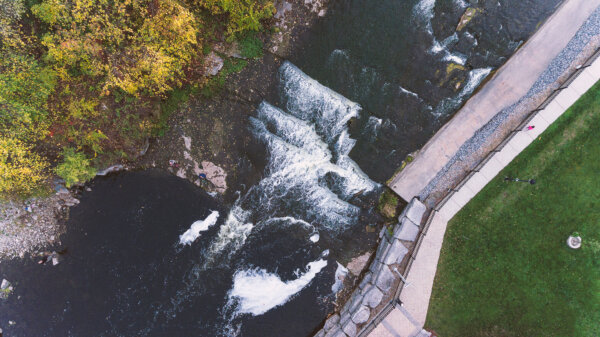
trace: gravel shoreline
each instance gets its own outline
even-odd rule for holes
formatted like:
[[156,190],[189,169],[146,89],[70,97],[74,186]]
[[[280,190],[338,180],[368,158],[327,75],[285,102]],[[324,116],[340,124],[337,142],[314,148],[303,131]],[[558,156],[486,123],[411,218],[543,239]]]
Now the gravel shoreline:
[[428,206],[433,206],[457,183],[515,128],[519,125],[525,116],[536,107],[572,73],[576,68],[595,52],[600,45],[600,7],[598,7],[586,21],[567,45],[552,61],[547,68],[531,87],[527,94],[514,104],[502,110],[484,126],[475,133],[473,137],[463,144],[454,156],[436,176],[419,194],[420,199],[425,201]]
[[65,229],[63,218],[68,217],[68,208],[79,203],[77,199],[73,197],[72,193],[63,187],[59,192],[51,196],[42,198],[33,198],[21,201],[5,201],[0,203],[0,260],[18,257],[24,257],[26,253],[34,254],[35,251],[59,242],[59,238]]

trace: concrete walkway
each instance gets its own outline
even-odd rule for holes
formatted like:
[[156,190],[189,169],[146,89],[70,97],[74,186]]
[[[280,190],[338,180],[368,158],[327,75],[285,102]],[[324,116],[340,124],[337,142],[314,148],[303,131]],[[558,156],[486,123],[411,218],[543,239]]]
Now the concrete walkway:
[[399,298],[401,305],[397,305],[375,328],[368,336],[373,337],[411,337],[430,336],[422,329],[425,323],[434,279],[444,236],[448,221],[478,193],[490,181],[522,151],[531,143],[559,117],[582,95],[595,83],[600,79],[600,57],[589,66],[585,68],[569,86],[558,93],[543,110],[538,111],[529,124],[535,125],[535,129],[518,131],[512,135],[499,151],[490,153],[485,162],[472,173],[462,185],[453,192],[438,205],[431,215],[432,219],[429,228],[417,253],[409,273],[406,277],[407,283]]
[[414,160],[392,179],[389,185],[397,194],[407,201],[418,195],[457,152],[464,143],[503,109],[513,104],[526,94],[533,84],[556,56],[560,53],[593,11],[600,5],[600,0],[566,0],[537,32],[498,70],[494,76],[477,94],[470,98],[460,111],[434,135],[420,151]]

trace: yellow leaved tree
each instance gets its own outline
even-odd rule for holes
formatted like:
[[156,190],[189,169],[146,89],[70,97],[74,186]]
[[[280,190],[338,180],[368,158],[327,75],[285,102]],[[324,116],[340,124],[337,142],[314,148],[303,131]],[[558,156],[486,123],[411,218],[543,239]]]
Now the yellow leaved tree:
[[46,161],[32,150],[32,147],[24,143],[17,139],[0,136],[0,196],[3,198],[11,198],[17,196],[25,197],[31,194],[42,186],[47,178],[47,171],[48,165]]

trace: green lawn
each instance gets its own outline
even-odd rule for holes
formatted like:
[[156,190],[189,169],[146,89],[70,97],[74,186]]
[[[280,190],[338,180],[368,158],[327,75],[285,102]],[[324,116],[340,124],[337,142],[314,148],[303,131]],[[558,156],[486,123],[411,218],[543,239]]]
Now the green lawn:
[[[435,331],[442,337],[464,336],[589,336],[600,337],[600,253],[596,247],[600,247],[600,82],[599,82],[496,177],[450,221],[445,237],[434,285],[426,327]],[[566,238],[576,230],[583,238],[582,249],[575,251],[566,247]],[[536,185],[502,181],[505,176],[537,179]]]

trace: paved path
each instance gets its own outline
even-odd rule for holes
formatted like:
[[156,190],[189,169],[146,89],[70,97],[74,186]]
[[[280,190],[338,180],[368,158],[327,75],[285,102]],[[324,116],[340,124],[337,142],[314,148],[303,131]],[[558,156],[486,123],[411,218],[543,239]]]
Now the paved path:
[[567,88],[562,90],[553,100],[530,121],[530,125],[535,125],[535,130],[523,130],[515,133],[502,149],[491,154],[488,161],[476,172],[440,207],[433,211],[433,219],[418,251],[409,273],[406,277],[407,283],[400,296],[401,305],[397,305],[369,335],[369,337],[407,337],[430,336],[422,329],[425,323],[434,279],[444,236],[448,221],[478,193],[490,181],[522,151],[531,143],[551,124],[559,117],[582,95],[595,83],[600,79],[600,57],[591,66],[582,71],[576,79]]
[[513,104],[526,94],[533,84],[556,56],[560,53],[593,11],[600,5],[600,0],[566,0],[537,32],[497,71],[493,78],[475,95],[471,97],[459,112],[434,135],[420,151],[414,160],[393,178],[389,186],[399,195],[407,201],[418,195],[457,152],[461,146],[498,113],[505,108]]

